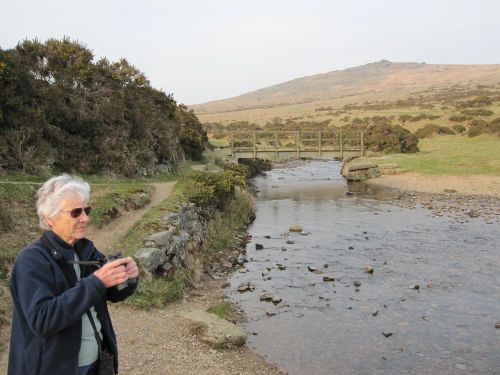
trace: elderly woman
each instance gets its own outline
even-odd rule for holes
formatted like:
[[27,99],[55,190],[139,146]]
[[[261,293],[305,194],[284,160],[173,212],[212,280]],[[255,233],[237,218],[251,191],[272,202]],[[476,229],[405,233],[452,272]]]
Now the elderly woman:
[[89,204],[90,186],[79,178],[62,175],[49,180],[37,191],[37,210],[43,235],[20,252],[16,260],[10,279],[10,289],[14,303],[8,375],[36,374],[43,375],[71,375],[94,374],[99,364],[99,347],[114,355],[111,372],[116,373],[118,368],[116,339],[107,307],[107,301],[115,302],[124,300],[134,292],[137,285],[138,267],[132,258],[123,258],[105,263],[105,258],[86,237],[91,208]]

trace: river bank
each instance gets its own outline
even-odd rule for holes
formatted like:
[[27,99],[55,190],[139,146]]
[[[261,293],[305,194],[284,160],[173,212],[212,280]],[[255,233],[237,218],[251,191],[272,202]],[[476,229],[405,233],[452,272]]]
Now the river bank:
[[496,176],[433,176],[407,172],[399,175],[385,175],[365,181],[370,186],[383,187],[391,196],[391,201],[397,205],[410,208],[418,206],[431,210],[435,216],[450,215],[460,222],[465,222],[471,219],[480,217],[484,219],[486,223],[500,222],[500,177]]

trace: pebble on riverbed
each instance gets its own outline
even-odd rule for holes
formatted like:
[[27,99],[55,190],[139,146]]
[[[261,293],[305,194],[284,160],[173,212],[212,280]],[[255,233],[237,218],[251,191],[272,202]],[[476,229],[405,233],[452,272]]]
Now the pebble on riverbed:
[[253,291],[255,288],[255,286],[249,282],[244,282],[240,284],[237,289],[240,293],[248,291]]

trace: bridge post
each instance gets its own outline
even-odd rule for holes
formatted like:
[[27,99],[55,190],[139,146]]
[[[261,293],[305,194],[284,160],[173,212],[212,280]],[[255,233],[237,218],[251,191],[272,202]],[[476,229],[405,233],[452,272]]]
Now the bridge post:
[[364,148],[364,133],[362,129],[361,131],[361,135],[360,133],[361,139],[361,156],[364,156],[365,155]]
[[339,133],[340,139],[340,150],[341,156],[343,159],[343,133],[341,129],[340,131],[340,135]]
[[274,133],[274,139],[275,157],[278,158],[278,133],[276,130]]
[[320,132],[322,131],[318,132],[318,154],[320,158],[322,155],[322,132]]
[[231,156],[235,157],[234,144],[234,132],[230,132],[230,142]]
[[298,130],[296,133],[296,142],[297,154],[297,158],[300,158],[300,133]]
[[253,149],[254,159],[256,158],[257,154],[256,135],[256,131],[253,131]]

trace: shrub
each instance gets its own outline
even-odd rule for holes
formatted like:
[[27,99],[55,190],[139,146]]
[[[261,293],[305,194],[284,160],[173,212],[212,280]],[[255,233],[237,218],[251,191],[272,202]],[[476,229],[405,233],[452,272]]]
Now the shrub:
[[249,174],[249,178],[255,177],[256,176],[265,171],[267,171],[271,170],[272,166],[271,162],[269,160],[259,159],[239,159],[238,162],[240,165],[244,165],[248,168]]
[[447,135],[454,134],[454,132],[449,128],[435,124],[426,124],[423,128],[419,129],[415,132],[415,135],[420,139],[424,138],[431,137],[436,134],[441,135]]
[[471,121],[470,126],[468,132],[468,137],[473,137],[477,136],[481,134],[492,134],[500,136],[500,117],[498,117],[489,123],[487,121],[480,119],[476,119]]
[[225,170],[230,171],[234,172],[234,177],[236,180],[236,184],[242,188],[246,188],[247,181],[249,177],[250,174],[249,169],[246,165],[241,164],[229,163],[224,163],[221,165]]
[[466,129],[463,125],[457,124],[458,125],[453,125],[452,128],[457,134],[459,134],[463,133]]
[[474,99],[465,101],[458,104],[458,107],[467,108],[477,108],[485,106],[491,105],[493,101],[492,100],[489,96],[486,96],[482,95],[484,96],[479,96]]
[[468,118],[467,116],[463,115],[455,114],[457,115],[451,115],[449,118],[450,121],[457,122],[462,122],[467,120]]
[[368,149],[373,151],[390,153],[391,152],[413,153],[419,151],[418,146],[418,139],[416,135],[398,125],[394,126],[386,125],[370,125],[365,132],[365,144]]
[[482,108],[479,108],[475,109],[470,109],[462,111],[461,113],[465,115],[472,116],[484,116],[486,117],[491,116],[495,113],[493,111]]
[[246,182],[243,176],[232,170],[225,170],[221,172],[210,172],[194,171],[187,175],[185,179],[186,190],[185,194],[188,201],[194,203],[201,209],[201,213],[206,215],[214,209],[220,211],[224,210],[227,204],[233,196],[236,186],[245,186]]

